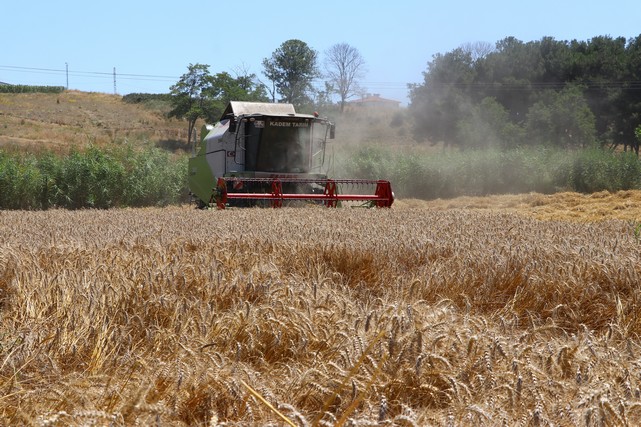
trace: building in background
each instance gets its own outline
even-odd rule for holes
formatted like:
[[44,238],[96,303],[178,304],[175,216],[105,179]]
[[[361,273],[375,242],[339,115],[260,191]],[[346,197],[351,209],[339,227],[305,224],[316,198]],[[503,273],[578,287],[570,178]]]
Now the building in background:
[[400,101],[393,100],[380,97],[380,94],[367,94],[359,99],[348,102],[346,107],[350,110],[355,111],[361,110],[364,111],[384,111],[395,110],[400,107]]

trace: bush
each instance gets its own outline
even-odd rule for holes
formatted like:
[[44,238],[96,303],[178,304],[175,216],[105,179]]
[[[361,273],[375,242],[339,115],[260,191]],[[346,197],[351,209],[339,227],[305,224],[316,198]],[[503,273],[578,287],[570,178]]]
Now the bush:
[[340,165],[341,177],[349,177],[371,179],[389,179],[397,196],[403,198],[418,198],[425,199],[448,198],[466,195],[473,196],[535,192],[548,194],[559,191],[595,192],[605,190],[612,191],[634,189],[641,189],[641,164],[635,155],[628,153],[612,153],[598,149],[580,150],[566,150],[550,147],[536,147],[507,150],[494,149],[439,152],[402,152],[381,146],[368,146],[347,151]]
[[18,85],[0,84],[0,93],[61,93],[65,91],[65,87],[61,86],[40,86],[22,85]]
[[59,157],[47,152],[38,156],[27,154],[8,154],[0,151],[0,209],[45,209],[56,207],[72,209],[91,208],[104,209],[114,207],[137,206],[159,206],[184,202],[187,197],[186,157],[172,155],[156,148],[136,150],[129,146],[106,149],[91,147],[84,151],[72,151],[68,156]]
[[641,165],[638,158],[633,153],[612,153],[598,149],[591,149],[579,152],[572,165],[568,178],[571,187],[576,191],[587,193],[606,190],[611,191],[635,189],[641,188]]
[[174,161],[168,152],[155,148],[151,148],[141,152],[137,152],[128,147],[125,165],[126,174],[123,197],[126,206],[163,206],[180,202],[182,196],[187,194],[187,167],[186,156],[179,157]]
[[122,184],[124,176],[124,168],[120,161],[111,154],[94,147],[90,148],[84,152],[74,151],[65,159],[54,178],[54,197],[51,201],[52,205],[62,206],[73,209],[86,208],[107,208],[120,205],[123,191]]
[[158,101],[171,101],[173,95],[169,94],[163,94],[141,93],[132,93],[125,95],[122,99],[124,102],[134,104],[151,102]]

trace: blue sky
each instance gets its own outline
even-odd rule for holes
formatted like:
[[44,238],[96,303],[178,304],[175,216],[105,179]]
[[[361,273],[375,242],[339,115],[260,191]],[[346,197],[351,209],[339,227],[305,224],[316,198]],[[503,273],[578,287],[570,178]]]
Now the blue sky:
[[134,0],[91,1],[63,0],[7,1],[0,9],[3,16],[0,28],[0,81],[15,84],[65,85],[68,71],[70,89],[110,93],[114,91],[113,72],[116,68],[116,93],[147,92],[156,93],[167,92],[192,63],[208,64],[212,73],[226,71],[235,76],[239,70],[246,70],[264,79],[261,62],[286,40],[299,38],[318,52],[321,62],[327,49],[337,43],[347,43],[359,50],[367,63],[367,72],[360,84],[369,92],[407,103],[407,83],[422,83],[422,74],[434,54],[448,52],[465,43],[479,41],[493,43],[511,35],[523,41],[538,40],[547,35],[559,40],[586,40],[601,35],[630,38],[641,34],[641,2],[637,0],[584,1],[566,0],[529,2],[507,1],[434,1],[424,0],[366,1],[330,0],[304,2],[284,0],[276,2],[248,1],[213,2],[194,0],[190,2]]

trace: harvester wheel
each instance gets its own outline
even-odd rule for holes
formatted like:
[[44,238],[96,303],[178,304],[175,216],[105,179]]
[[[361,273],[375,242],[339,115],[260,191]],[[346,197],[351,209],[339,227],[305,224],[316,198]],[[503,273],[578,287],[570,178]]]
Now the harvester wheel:
[[212,194],[209,201],[209,206],[211,206],[215,203],[218,209],[224,209],[227,202],[227,183],[222,178],[218,178],[216,187],[212,190]]

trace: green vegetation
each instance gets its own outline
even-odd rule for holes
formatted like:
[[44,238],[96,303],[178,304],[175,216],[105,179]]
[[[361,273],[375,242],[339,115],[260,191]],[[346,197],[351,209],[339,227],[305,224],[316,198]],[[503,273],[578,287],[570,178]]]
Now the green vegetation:
[[[410,107],[385,118],[360,117],[332,104],[329,95],[340,87],[340,75],[326,82],[325,93],[310,86],[317,73],[317,53],[300,40],[288,40],[262,62],[271,87],[259,81],[253,73],[233,77],[225,72],[210,74],[208,65],[190,64],[187,71],[167,94],[134,93],[124,96],[117,106],[79,104],[66,92],[49,100],[39,99],[48,95],[18,96],[14,98],[38,98],[38,107],[21,108],[6,100],[4,114],[8,118],[0,132],[9,146],[30,141],[43,155],[0,150],[0,209],[95,208],[161,205],[183,202],[188,194],[186,155],[114,143],[154,137],[158,146],[183,148],[184,134],[170,118],[188,121],[187,141],[191,141],[198,121],[216,122],[229,101],[266,101],[277,96],[305,111],[317,107],[326,114],[335,113],[338,131],[355,135],[339,146],[328,174],[332,177],[390,179],[397,197],[427,199],[508,193],[574,191],[585,193],[641,188],[641,164],[638,157],[641,134],[641,36],[630,39],[601,36],[585,41],[558,41],[550,37],[524,43],[511,36],[492,45],[469,45],[433,57],[424,74],[424,82],[409,87]],[[341,70],[346,57],[361,61],[359,52],[347,44],[334,45],[334,68]],[[0,92],[65,92],[63,87],[0,85]],[[40,145],[42,141],[66,141],[65,154],[52,154]],[[132,121],[133,104],[142,104],[154,113]],[[81,139],[95,144],[86,150],[69,149]],[[46,115],[47,107],[55,102],[55,114]],[[349,82],[358,82],[358,66]],[[422,142],[444,146],[439,151]],[[115,111],[126,112],[110,120]],[[406,140],[410,133],[417,143]]]
[[171,94],[167,93],[163,94],[151,93],[130,93],[122,97],[122,100],[127,103],[134,104],[143,104],[159,102],[171,102],[172,98]]
[[317,65],[318,53],[304,42],[296,39],[291,39],[282,43],[280,47],[273,52],[270,58],[264,58],[262,63],[265,75],[272,82],[274,90],[271,91],[272,99],[276,99],[276,92],[282,96],[278,102],[292,103],[299,110],[303,110],[305,106],[309,107],[314,102],[312,98],[314,92],[312,81],[321,75]]
[[61,93],[65,91],[65,87],[61,86],[43,86],[21,85],[0,84],[0,93]]
[[634,189],[641,189],[641,164],[634,154],[609,152],[598,148],[582,150],[566,150],[542,147],[529,147],[510,150],[490,149],[459,151],[445,150],[441,152],[410,150],[401,151],[381,146],[366,146],[346,151],[346,156],[336,155],[337,170],[346,171],[344,176],[371,179],[390,179],[397,197],[426,199],[449,198],[466,195],[473,196],[535,192],[547,194],[559,191],[574,191],[586,193],[606,190],[611,191]]
[[409,111],[414,120],[413,136],[419,141],[443,142],[463,149],[476,148],[483,144],[509,148],[526,145],[553,145],[559,147],[589,148],[596,144],[606,147],[624,146],[638,153],[639,141],[635,136],[635,129],[641,121],[641,36],[627,40],[622,37],[599,36],[586,41],[560,41],[547,36],[538,41],[524,42],[511,37],[498,41],[495,46],[464,46],[447,53],[435,55],[424,73],[424,82],[411,86]]
[[264,85],[256,82],[255,75],[251,74],[234,78],[226,72],[211,75],[209,71],[209,65],[196,63],[188,65],[188,72],[182,75],[179,81],[170,88],[172,109],[169,113],[169,117],[188,120],[188,141],[191,141],[198,120],[203,119],[208,122],[213,122],[217,121],[230,101],[267,101]]
[[[336,159],[335,169],[346,172],[329,174],[335,177],[343,177],[373,179],[390,179],[397,197],[429,199],[497,194],[537,192],[549,194],[559,191],[596,192],[641,189],[641,164],[633,153],[615,153],[596,148],[585,150],[562,150],[554,148],[531,147],[505,151],[497,149],[483,149],[464,151],[419,151],[415,149],[398,150],[377,145],[347,148]],[[131,145],[104,148],[90,147],[83,151],[75,150],[65,156],[46,153],[38,155],[0,150],[0,209],[45,209],[57,207],[70,209],[157,206],[183,203],[188,200],[186,155],[173,155],[157,148],[134,150]]]
[[67,157],[46,153],[37,155],[25,153],[10,153],[0,150],[0,209],[46,209],[55,207],[72,209],[153,206],[162,206],[186,201],[187,190],[186,186],[187,172],[185,156],[174,156],[157,148],[135,150],[129,145],[106,148],[90,147],[83,151],[73,150]]

